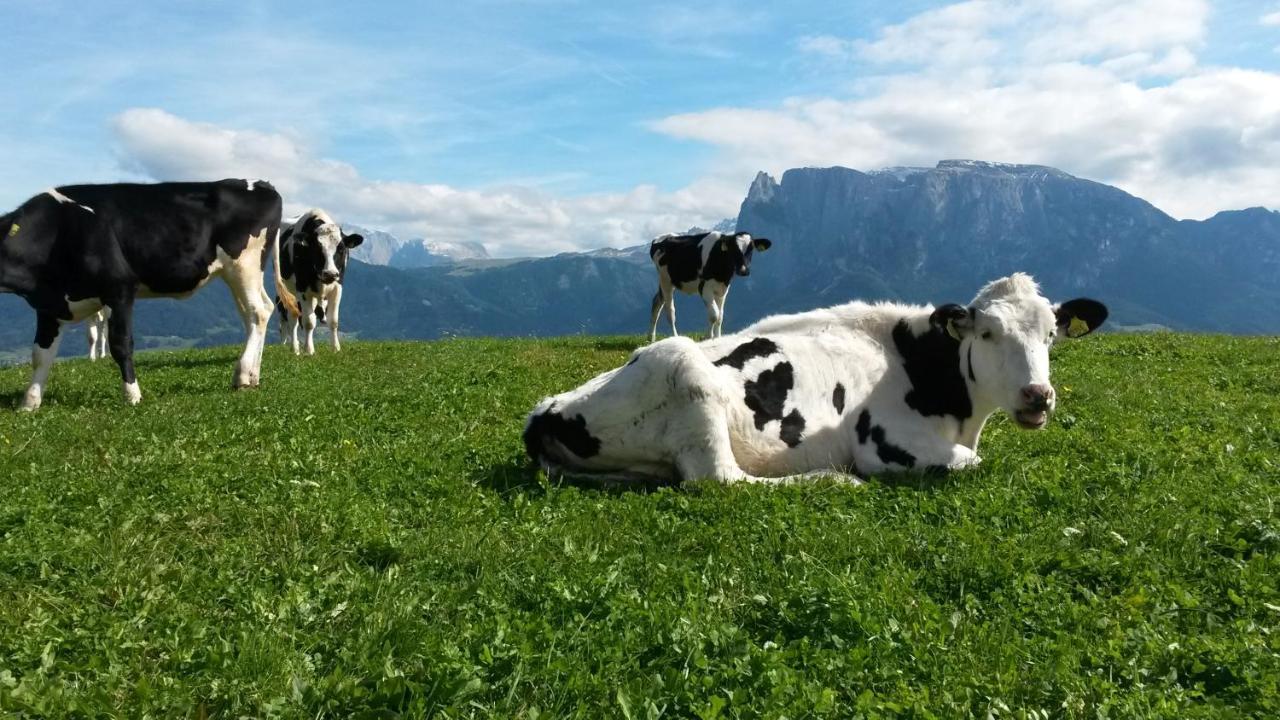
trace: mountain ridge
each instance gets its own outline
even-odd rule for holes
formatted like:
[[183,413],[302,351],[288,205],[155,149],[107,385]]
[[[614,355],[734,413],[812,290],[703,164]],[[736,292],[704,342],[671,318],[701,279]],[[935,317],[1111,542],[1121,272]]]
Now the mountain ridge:
[[[842,167],[788,169],[779,180],[762,171],[751,182],[735,222],[716,224],[722,232],[737,228],[775,241],[770,251],[756,255],[752,276],[736,279],[727,310],[728,332],[768,314],[796,311],[858,299],[884,299],[917,302],[966,302],[984,282],[1019,269],[1035,275],[1051,298],[1092,295],[1112,306],[1112,327],[1165,327],[1182,330],[1275,334],[1280,332],[1280,212],[1258,207],[1222,211],[1204,220],[1176,220],[1140,197],[1045,166],[945,159],[932,168],[889,168],[868,172]],[[460,334],[533,335],[643,332],[656,282],[644,242],[625,248],[610,248],[538,258],[449,257],[420,268],[362,263],[370,257],[391,257],[403,244],[391,234],[348,226],[366,237],[348,274],[344,303],[344,331],[367,338],[429,338]],[[187,301],[149,300],[137,306],[140,348],[241,343],[243,330],[223,284],[216,282]],[[0,295],[0,349],[21,360],[29,349],[34,315],[19,298]],[[679,327],[700,332],[706,323],[699,300],[678,295]],[[83,333],[71,331],[63,352],[81,354]]]

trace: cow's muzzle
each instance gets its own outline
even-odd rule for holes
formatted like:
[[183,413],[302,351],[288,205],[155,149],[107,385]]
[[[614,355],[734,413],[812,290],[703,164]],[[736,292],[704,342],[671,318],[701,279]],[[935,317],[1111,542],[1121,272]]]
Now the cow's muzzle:
[[750,271],[749,267],[745,266],[741,266],[736,271],[737,275],[745,277],[750,275]]
[[337,281],[339,277],[338,272],[328,271],[323,271],[320,276],[322,282],[326,284],[332,283]]
[[1052,387],[1046,384],[1031,384],[1023,388],[1020,393],[1022,403],[1022,407],[1012,414],[1018,425],[1024,429],[1039,429],[1045,426],[1054,407],[1055,392]]

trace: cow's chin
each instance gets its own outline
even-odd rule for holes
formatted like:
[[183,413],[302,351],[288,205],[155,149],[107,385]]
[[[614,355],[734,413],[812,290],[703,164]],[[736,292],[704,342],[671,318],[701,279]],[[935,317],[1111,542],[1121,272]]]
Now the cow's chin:
[[1033,410],[1026,409],[1013,412],[1013,417],[1016,423],[1020,428],[1028,430],[1038,430],[1043,428],[1047,425],[1049,418],[1049,413],[1044,410]]

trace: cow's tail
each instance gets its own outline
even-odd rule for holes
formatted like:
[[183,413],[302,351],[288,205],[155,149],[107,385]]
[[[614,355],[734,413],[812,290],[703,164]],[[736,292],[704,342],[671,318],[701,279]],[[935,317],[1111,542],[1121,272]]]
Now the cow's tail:
[[280,245],[281,228],[278,223],[268,230],[273,233],[273,252],[274,280],[278,301],[282,304],[289,315],[294,318],[300,317],[301,311],[296,299],[286,286],[284,282],[281,268],[282,260]]

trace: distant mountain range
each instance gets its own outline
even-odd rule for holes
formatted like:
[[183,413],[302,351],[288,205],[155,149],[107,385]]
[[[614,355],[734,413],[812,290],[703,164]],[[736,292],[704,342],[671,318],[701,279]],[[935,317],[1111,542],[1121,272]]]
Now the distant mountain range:
[[354,225],[346,225],[344,232],[361,234],[366,240],[352,252],[352,256],[364,263],[406,268],[439,266],[469,260],[482,260],[490,257],[484,245],[474,242],[458,242],[432,241],[420,238],[402,242],[395,236],[384,231],[370,230]]
[[[1113,329],[1148,327],[1238,333],[1280,334],[1280,213],[1260,208],[1223,212],[1203,221],[1177,221],[1136,196],[1047,167],[947,160],[932,168],[892,168],[868,173],[840,167],[788,170],[779,181],[761,172],[752,183],[737,218],[716,226],[726,231],[736,227],[774,240],[772,250],[756,256],[752,276],[734,281],[725,322],[730,332],[766,314],[804,309],[862,298],[966,302],[984,281],[1019,269],[1034,273],[1051,297],[1090,295],[1110,304]],[[344,329],[363,338],[431,338],[459,334],[528,335],[644,332],[656,283],[645,244],[532,259],[494,259],[477,243],[400,242],[388,233],[350,228],[366,236],[348,275],[343,309]],[[153,300],[139,303],[136,323],[143,348],[241,342],[240,322],[224,286],[215,282],[188,301]],[[18,298],[0,295],[0,359],[26,359],[34,325],[31,311]],[[704,331],[706,321],[699,301],[681,296],[678,321],[682,331]],[[84,352],[83,332],[72,332],[63,352]]]

